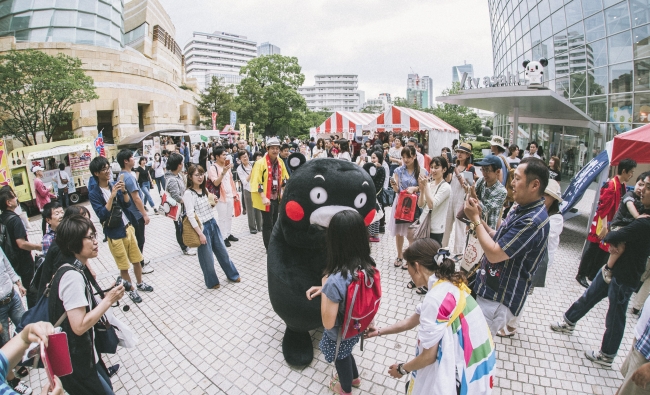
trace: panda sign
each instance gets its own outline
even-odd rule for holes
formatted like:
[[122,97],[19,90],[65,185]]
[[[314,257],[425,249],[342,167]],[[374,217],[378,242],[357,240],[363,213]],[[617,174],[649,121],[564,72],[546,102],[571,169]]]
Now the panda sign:
[[548,61],[544,58],[543,58],[538,61],[530,61],[526,60],[523,62],[523,66],[525,69],[525,78],[529,81],[529,85],[541,85],[543,81],[544,71],[544,67],[548,65]]

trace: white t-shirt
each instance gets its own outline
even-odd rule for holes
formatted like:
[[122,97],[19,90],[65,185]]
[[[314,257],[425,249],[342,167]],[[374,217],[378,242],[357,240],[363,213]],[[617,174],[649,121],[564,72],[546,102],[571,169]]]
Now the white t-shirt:
[[61,179],[65,179],[69,182],[71,178],[69,174],[64,170],[59,170],[54,177],[55,180],[59,189],[67,187],[68,183],[63,183],[62,184]]
[[199,162],[200,153],[200,149],[195,149],[193,153],[192,152],[191,162],[194,164],[198,164]]
[[162,158],[160,162],[155,162],[154,160],[153,166],[154,170],[154,174],[155,178],[163,177],[165,172],[165,162],[164,164]]
[[[84,307],[89,306],[84,279],[81,273],[74,270],[71,270],[62,275],[59,285],[59,297],[62,302],[65,312],[70,311],[80,307]],[[95,356],[95,361],[99,360],[93,343],[93,349]]]
[[231,182],[232,176],[232,172],[230,171],[226,171],[223,177],[221,185],[223,188],[226,195],[226,198],[233,198],[233,194]]
[[248,178],[252,170],[252,165],[249,161],[248,167],[243,165],[238,166],[237,171],[239,178],[242,183],[242,185],[243,189],[250,192],[250,181],[246,179]]
[[349,152],[346,151],[339,154],[338,159],[349,161],[351,161],[351,157]]
[[[101,190],[104,198],[107,204],[111,197],[111,192],[109,188],[104,188],[100,187]],[[122,214],[122,218],[124,225],[128,224],[129,222],[128,218],[125,215],[123,209]]]

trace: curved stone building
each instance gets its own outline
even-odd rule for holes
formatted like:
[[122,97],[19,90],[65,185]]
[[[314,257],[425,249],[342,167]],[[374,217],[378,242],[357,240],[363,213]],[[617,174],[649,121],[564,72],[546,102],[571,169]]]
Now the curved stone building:
[[18,50],[32,48],[51,54],[61,53],[80,58],[86,73],[94,79],[99,99],[73,106],[71,110],[73,117],[69,127],[77,136],[94,134],[103,129],[106,143],[117,143],[125,137],[135,133],[171,129],[194,130],[198,128],[199,116],[195,106],[196,93],[191,89],[196,85],[186,82],[182,52],[174,39],[175,29],[170,18],[157,0],[133,0],[124,4],[123,0],[0,0],[0,37],[0,53],[12,49]]
[[[587,129],[552,127],[547,125],[521,124],[515,142],[524,148],[529,141],[539,141],[548,153],[563,155],[562,161],[574,171],[579,168],[575,154],[587,150],[586,160],[604,148],[606,142],[615,135],[647,123],[650,111],[650,0],[489,0],[492,34],[494,75],[523,70],[522,64],[525,59],[532,60],[547,58],[545,85],[564,97],[600,124],[600,132],[594,133]],[[505,116],[496,116],[495,132],[508,138],[510,126]]]

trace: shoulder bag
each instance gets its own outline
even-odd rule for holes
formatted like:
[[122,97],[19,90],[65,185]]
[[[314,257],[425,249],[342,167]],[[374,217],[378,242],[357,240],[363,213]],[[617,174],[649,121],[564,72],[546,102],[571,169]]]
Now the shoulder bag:
[[180,213],[179,206],[175,199],[170,196],[167,190],[169,185],[169,181],[165,184],[165,189],[162,195],[161,200],[161,204],[160,209],[164,212],[166,216],[177,222]]
[[119,205],[117,197],[114,198],[109,217],[105,222],[104,220],[103,226],[110,229],[119,227],[124,226],[123,222],[122,217],[123,212],[121,206]]
[[[218,186],[214,185],[213,180],[210,180],[209,177],[205,177],[207,178],[206,184],[206,188],[211,194],[215,195],[217,200],[221,197],[220,185]],[[216,165],[211,165],[215,168],[215,171],[217,174],[218,177],[218,169]]]
[[[417,221],[408,228],[407,233],[407,238],[410,244],[411,243],[416,240],[430,237],[430,224],[432,212],[431,208],[424,217],[425,218],[420,217]],[[438,186],[434,194],[434,199],[443,181],[446,182],[443,180]]]
[[59,177],[62,184],[65,185],[64,187],[60,188],[58,188],[64,192],[67,192],[68,188],[68,185],[69,181],[67,177],[65,178],[63,178],[61,174],[61,170],[59,170]]
[[[182,236],[183,242],[186,246],[195,248],[200,246],[201,244],[199,235],[196,232],[189,219],[187,215],[183,215],[182,225],[183,229],[183,233]],[[202,225],[196,213],[193,213],[200,229],[202,229]],[[193,191],[195,194],[198,200],[198,194]],[[196,203],[195,206],[196,209]]]

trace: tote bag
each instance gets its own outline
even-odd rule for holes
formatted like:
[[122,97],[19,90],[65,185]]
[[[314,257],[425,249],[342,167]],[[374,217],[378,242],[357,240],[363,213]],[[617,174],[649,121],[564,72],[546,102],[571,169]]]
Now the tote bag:
[[397,203],[395,206],[394,218],[396,223],[410,223],[414,222],[416,218],[416,214],[418,210],[417,202],[418,196],[415,194],[410,194],[405,190],[400,192],[398,198]]
[[[187,216],[185,215],[182,220],[183,232],[182,238],[184,243],[187,247],[191,247],[195,248],[201,245],[199,236],[194,229]],[[202,229],[201,223],[195,213],[194,215],[200,229]]]

